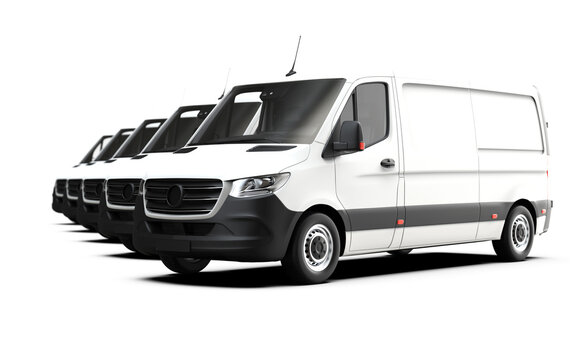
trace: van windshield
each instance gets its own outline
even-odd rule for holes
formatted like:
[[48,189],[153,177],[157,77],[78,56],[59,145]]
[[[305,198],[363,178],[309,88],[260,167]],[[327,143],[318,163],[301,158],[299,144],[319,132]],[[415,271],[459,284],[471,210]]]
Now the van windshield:
[[135,129],[132,128],[128,129],[122,129],[110,139],[107,145],[101,151],[93,161],[104,161],[112,158],[117,151],[132,133]]
[[153,120],[145,120],[133,133],[124,143],[114,156],[116,158],[121,158],[132,157],[140,153],[142,150],[159,129],[166,119],[157,119]]
[[89,151],[83,158],[80,162],[82,164],[88,163],[92,162],[107,145],[110,140],[112,137],[112,135],[105,135],[100,138],[97,142]]
[[342,79],[323,79],[300,81],[239,86],[231,91],[213,111],[209,118],[197,132],[190,145],[233,143],[247,142],[258,143],[311,143],[317,134],[346,80]]
[[207,116],[214,107],[214,105],[209,104],[207,105],[193,105],[180,107],[161,127],[153,138],[148,142],[147,146],[143,149],[143,153],[173,152],[183,147],[189,140],[202,123]]

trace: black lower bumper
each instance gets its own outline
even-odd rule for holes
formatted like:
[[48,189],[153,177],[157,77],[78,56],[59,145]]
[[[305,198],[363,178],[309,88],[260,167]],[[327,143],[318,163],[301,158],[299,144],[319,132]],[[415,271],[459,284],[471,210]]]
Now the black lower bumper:
[[74,222],[76,222],[77,208],[77,200],[72,200],[64,196],[64,198],[62,208],[62,213],[70,220]]
[[80,194],[76,203],[76,221],[81,225],[87,228],[97,231],[98,225],[99,208],[99,204],[94,204],[86,203]]
[[63,209],[64,200],[64,196],[57,196],[54,189],[52,193],[52,210],[58,213],[62,213]]
[[208,219],[196,220],[164,220],[147,217],[144,211],[142,196],[138,196],[134,218],[133,244],[136,249],[143,252],[152,254],[165,253],[182,257],[190,257],[206,259],[242,261],[274,261],[281,260],[285,254],[296,223],[301,214],[287,209],[279,199],[273,195],[263,197],[238,199],[228,196],[223,205],[215,215]]
[[105,195],[104,193],[102,199],[99,205],[98,223],[97,231],[104,236],[110,238],[117,238],[121,239],[126,238],[130,239],[132,237],[133,229],[133,216],[134,211],[110,209],[107,205],[105,199]]
[[546,210],[546,217],[543,232],[544,233],[548,231],[550,222],[552,207],[553,209],[553,200],[549,200],[547,201]]

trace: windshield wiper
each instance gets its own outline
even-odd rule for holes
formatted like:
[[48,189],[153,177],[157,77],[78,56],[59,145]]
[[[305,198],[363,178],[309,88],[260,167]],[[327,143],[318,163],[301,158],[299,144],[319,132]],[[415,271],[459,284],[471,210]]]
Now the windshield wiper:
[[195,145],[220,144],[242,143],[253,143],[260,142],[281,143],[277,140],[276,140],[269,138],[261,138],[257,137],[253,138],[245,137],[244,138],[232,139],[221,139],[199,144],[192,144]]

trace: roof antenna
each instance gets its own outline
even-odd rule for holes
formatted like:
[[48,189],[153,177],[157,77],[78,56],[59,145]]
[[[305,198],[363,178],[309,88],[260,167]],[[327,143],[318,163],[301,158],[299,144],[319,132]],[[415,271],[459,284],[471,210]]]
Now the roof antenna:
[[301,39],[301,36],[299,36],[298,45],[297,47],[295,56],[293,64],[291,70],[284,76],[288,77],[293,75],[296,74],[296,71],[294,70],[298,53],[299,48]]
[[225,94],[227,87],[229,77],[231,69],[232,68],[228,68],[228,69],[225,85],[223,91],[223,92],[219,98],[217,99],[220,100],[225,96]]

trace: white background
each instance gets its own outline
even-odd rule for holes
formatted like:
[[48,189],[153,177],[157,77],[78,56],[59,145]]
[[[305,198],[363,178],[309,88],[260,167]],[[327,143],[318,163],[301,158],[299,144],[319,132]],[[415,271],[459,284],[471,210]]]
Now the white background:
[[[417,1],[304,1],[276,3],[268,1],[128,2],[1,1],[0,10],[1,226],[0,358],[163,358],[205,356],[232,358],[354,358],[359,355],[388,358],[568,358],[570,245],[567,237],[569,98],[568,9],[549,1]],[[383,256],[342,262],[329,284],[296,288],[286,283],[277,264],[246,264],[213,262],[199,278],[185,282],[171,275],[160,262],[133,258],[121,245],[107,243],[95,234],[84,232],[50,210],[52,184],[60,171],[76,163],[100,135],[140,123],[143,119],[168,116],[181,104],[212,102],[221,94],[228,67],[232,67],[231,83],[281,76],[289,70],[299,33],[303,35],[297,68],[299,74],[316,69],[339,70],[373,68],[369,75],[400,74],[430,78],[516,81],[539,86],[550,128],[552,197],[556,201],[549,233],[536,239],[529,261],[512,264],[497,263],[489,243],[421,250],[402,261]]]

